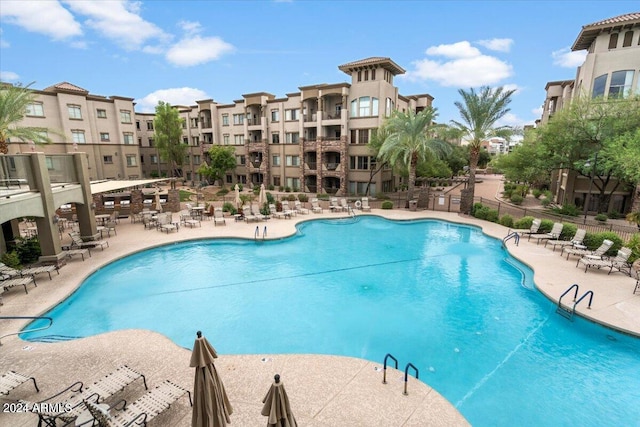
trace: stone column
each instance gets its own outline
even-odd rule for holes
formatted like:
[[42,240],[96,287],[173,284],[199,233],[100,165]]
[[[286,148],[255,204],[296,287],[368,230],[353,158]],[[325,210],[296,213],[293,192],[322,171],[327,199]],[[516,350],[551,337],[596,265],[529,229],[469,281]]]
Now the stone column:
[[83,240],[98,240],[94,208],[92,208],[93,198],[92,198],[87,161],[84,153],[73,153],[73,161],[75,168],[77,180],[80,184],[84,202],[83,204],[76,203],[76,212],[79,224],[80,234]]

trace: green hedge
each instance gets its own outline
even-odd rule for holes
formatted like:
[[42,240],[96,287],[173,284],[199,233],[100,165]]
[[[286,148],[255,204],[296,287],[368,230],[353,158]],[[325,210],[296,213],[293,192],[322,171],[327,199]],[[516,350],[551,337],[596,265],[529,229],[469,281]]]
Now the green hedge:
[[584,245],[586,245],[589,250],[595,250],[602,244],[604,240],[610,240],[614,243],[606,254],[610,256],[615,256],[617,252],[624,244],[623,239],[614,232],[606,231],[608,232],[590,233],[586,233],[584,241]]
[[384,200],[386,201],[382,202],[381,208],[384,209],[392,209],[393,207],[393,202],[388,200]]

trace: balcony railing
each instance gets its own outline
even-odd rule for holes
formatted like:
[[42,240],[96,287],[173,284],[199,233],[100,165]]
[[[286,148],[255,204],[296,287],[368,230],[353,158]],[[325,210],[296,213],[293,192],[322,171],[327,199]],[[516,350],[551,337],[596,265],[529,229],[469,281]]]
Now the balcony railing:
[[326,169],[331,171],[336,170],[337,170],[340,165],[340,163],[330,162],[326,162],[325,165]]
[[261,117],[258,117],[254,119],[247,119],[247,122],[248,126],[257,126],[261,125]]
[[252,160],[251,162],[250,160],[251,165],[255,168],[260,168],[262,161],[260,160],[261,161],[256,160]]
[[305,166],[310,170],[316,170],[317,168],[317,162],[305,162]]

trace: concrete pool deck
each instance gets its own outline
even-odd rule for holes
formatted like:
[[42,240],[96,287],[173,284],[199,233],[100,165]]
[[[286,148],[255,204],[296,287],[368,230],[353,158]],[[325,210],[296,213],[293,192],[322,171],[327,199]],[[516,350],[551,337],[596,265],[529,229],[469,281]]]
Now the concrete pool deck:
[[[261,404],[275,373],[279,373],[287,389],[295,415],[301,426],[380,426],[469,425],[461,414],[435,390],[428,386],[428,371],[421,372],[424,383],[410,377],[408,385],[409,395],[403,396],[402,373],[393,369],[388,372],[388,384],[382,385],[381,360],[375,363],[355,358],[317,355],[220,355],[217,365],[233,406],[232,426],[264,426],[266,418],[260,415]],[[48,397],[79,379],[89,384],[121,364],[128,364],[144,373],[151,387],[165,379],[170,379],[190,390],[193,386],[193,370],[188,367],[190,352],[157,333],[139,330],[113,332],[83,339],[50,344],[25,342],[14,336],[4,338],[0,347],[0,372],[14,370],[36,378],[42,392],[36,394],[31,384],[24,384],[0,400],[3,404],[19,398],[35,401]],[[76,289],[89,274],[111,261],[141,249],[184,240],[214,237],[237,237],[253,239],[256,226],[267,226],[269,238],[276,239],[291,235],[299,221],[323,218],[337,218],[344,215],[326,212],[322,214],[299,215],[291,219],[272,219],[266,222],[248,224],[227,218],[227,226],[214,226],[213,221],[202,221],[202,227],[191,228],[181,227],[177,233],[165,234],[122,219],[117,229],[119,235],[108,238],[110,247],[103,250],[92,250],[92,257],[85,260],[75,257],[50,280],[44,275],[38,276],[38,288],[29,287],[29,296],[16,288],[5,294],[0,316],[33,316],[42,314]],[[572,283],[579,283],[581,296],[586,290],[594,290],[594,299],[590,311],[584,302],[576,308],[579,314],[628,333],[640,336],[640,295],[633,295],[635,280],[621,274],[606,275],[606,271],[577,269],[575,256],[568,261],[550,249],[522,239],[518,247],[511,240],[507,246],[510,253],[535,269],[534,280],[539,289],[554,302]],[[502,239],[508,230],[500,225],[450,213],[426,211],[374,210],[372,214],[400,220],[432,218],[480,226],[486,234]],[[191,412],[185,397],[154,421],[151,425],[190,426]],[[33,414],[0,413],[0,425],[31,426],[37,422]],[[2,321],[0,325],[0,336],[20,330],[28,321]],[[135,400],[143,391],[142,384],[135,384],[117,397]],[[199,325],[194,325],[193,331],[185,331],[194,337]],[[215,337],[208,337],[215,348]],[[399,361],[402,367],[408,361]]]

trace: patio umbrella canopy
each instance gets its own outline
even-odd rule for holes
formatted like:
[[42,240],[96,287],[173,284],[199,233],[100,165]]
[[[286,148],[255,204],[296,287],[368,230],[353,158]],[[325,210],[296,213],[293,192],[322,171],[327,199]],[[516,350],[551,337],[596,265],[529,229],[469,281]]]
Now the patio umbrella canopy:
[[234,411],[230,403],[223,384],[214,365],[214,359],[218,357],[215,350],[202,334],[198,330],[191,357],[190,367],[196,367],[194,385],[192,423],[192,427],[220,427],[225,425],[231,423],[230,416]]
[[264,405],[261,414],[268,417],[268,427],[297,427],[297,423],[291,410],[289,400],[284,386],[280,381],[280,375],[276,374],[274,377],[274,381],[263,401]]

